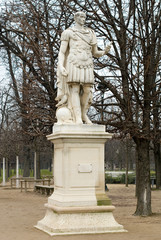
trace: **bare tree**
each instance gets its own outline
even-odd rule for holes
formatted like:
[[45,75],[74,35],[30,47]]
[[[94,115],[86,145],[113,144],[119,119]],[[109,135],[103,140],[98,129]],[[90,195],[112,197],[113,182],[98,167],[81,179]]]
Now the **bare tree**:
[[[149,142],[154,138],[153,130],[154,126],[152,118],[153,110],[152,102],[153,96],[152,90],[155,86],[159,87],[156,76],[158,71],[158,66],[160,59],[160,29],[161,25],[160,18],[160,2],[154,0],[142,1],[138,0],[134,1],[117,1],[113,0],[109,1],[104,0],[102,1],[97,0],[93,1],[87,0],[85,5],[82,1],[71,1],[67,3],[73,11],[80,9],[87,12],[88,25],[96,30],[97,36],[104,39],[104,43],[108,41],[113,41],[113,49],[108,56],[110,58],[96,59],[95,61],[96,69],[95,74],[96,78],[95,97],[95,101],[93,105],[96,110],[92,110],[97,123],[106,123],[108,131],[121,132],[126,135],[128,132],[136,143],[138,156],[137,167],[137,202],[136,215],[151,215],[151,199],[150,176]],[[155,91],[157,97],[160,91]],[[100,114],[103,110],[103,119]],[[103,100],[100,94],[103,95]]]
[[51,127],[56,120],[55,115],[56,78],[56,67],[59,44],[60,38],[60,34],[65,24],[67,28],[71,21],[70,16],[66,16],[64,6],[58,1],[49,0],[41,1],[36,0],[32,1],[16,0],[18,1],[11,1],[4,6],[3,5],[0,23],[1,32],[0,39],[2,46],[6,49],[10,74],[11,76],[13,89],[15,94],[15,98],[20,110],[19,112],[22,123],[22,130],[24,137],[24,151],[26,158],[24,166],[24,174],[25,176],[29,175],[30,141],[31,143],[32,138],[36,138],[48,133],[51,132]]
[[[27,90],[25,97],[29,102],[25,101],[25,120],[30,128],[31,112],[35,112],[35,106],[28,116],[28,103],[33,103],[29,93],[31,88],[45,90],[46,95],[48,104],[50,111],[50,118],[55,122],[56,68],[56,64],[59,45],[60,35],[63,28],[67,28],[72,23],[71,16],[73,12],[79,9],[87,12],[87,25],[96,30],[98,38],[105,40],[100,45],[100,49],[111,40],[114,48],[109,55],[101,59],[95,59],[95,77],[96,75],[95,96],[93,110],[95,122],[106,124],[108,131],[115,132],[122,132],[125,136],[128,132],[135,142],[137,147],[138,158],[137,165],[137,204],[136,215],[151,215],[151,209],[150,168],[149,151],[149,143],[154,137],[154,124],[152,116],[156,116],[153,111],[155,104],[154,95],[159,96],[160,88],[156,78],[160,59],[160,2],[153,0],[140,1],[142,0],[116,1],[94,0],[78,1],[74,0],[70,1],[29,1],[16,0],[12,5],[7,6],[7,11],[3,12],[0,22],[0,27],[1,31],[0,40],[7,49],[9,54],[15,55],[19,62],[23,73],[25,86],[22,91]],[[158,121],[159,117],[155,117],[155,121]],[[152,90],[156,87],[156,91]]]
[[7,87],[3,87],[1,88],[0,97],[0,147],[1,145],[0,152],[0,156],[1,158],[5,157],[6,161],[6,179],[8,179],[9,175],[9,166],[11,162],[13,156],[15,155],[17,147],[16,147],[18,140],[19,137],[18,132],[15,134],[16,129],[15,128],[15,124],[14,120],[16,108],[14,108],[14,104],[13,104],[11,96],[12,92],[11,90],[12,90],[10,86]]

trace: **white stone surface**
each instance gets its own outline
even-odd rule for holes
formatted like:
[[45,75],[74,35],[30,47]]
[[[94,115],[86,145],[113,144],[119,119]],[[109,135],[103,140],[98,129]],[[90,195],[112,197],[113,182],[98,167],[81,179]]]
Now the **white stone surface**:
[[[93,132],[95,133],[95,134],[100,132],[101,133],[107,134],[105,132],[105,126],[103,125],[88,125],[84,124],[80,125],[70,124],[66,124],[60,125],[56,123],[57,124],[54,124],[53,128],[53,132],[54,134],[59,133],[70,133],[68,134],[75,133],[82,133],[80,134],[84,133],[85,135],[85,133],[89,134]],[[112,134],[109,135],[112,136]]]
[[[97,140],[93,140],[97,143],[101,141],[104,143],[108,140],[106,139],[110,139],[112,138],[112,134],[105,132],[105,126],[103,125],[90,125],[82,124],[84,125],[69,124],[65,124],[61,125],[57,124],[54,124],[53,128],[53,132],[52,134],[47,136],[48,140],[53,141],[57,140],[55,139],[74,139],[74,141],[78,138],[81,143],[82,141],[85,143],[89,141],[92,142],[92,139],[99,139]],[[73,140],[69,140],[71,141]]]
[[58,108],[56,112],[57,123],[61,125],[61,124],[68,123],[73,123],[70,109],[68,109],[68,108],[64,106],[65,107]]
[[86,18],[86,14],[83,12],[78,12],[74,14],[75,26],[69,28],[64,31],[61,36],[61,44],[59,52],[58,60],[57,77],[57,88],[58,86],[57,96],[56,100],[58,101],[57,107],[59,107],[56,116],[59,124],[67,123],[72,122],[76,124],[82,124],[83,122],[87,124],[93,124],[87,116],[87,112],[91,104],[92,100],[92,93],[94,81],[93,65],[93,61],[92,56],[101,57],[109,52],[111,47],[111,44],[106,47],[104,51],[98,50],[96,37],[95,32],[91,29],[84,26]]
[[111,138],[111,134],[105,132],[105,127],[100,125],[61,125],[55,124],[53,128],[53,133],[47,137],[54,143],[54,191],[53,195],[48,198],[48,203],[52,205],[63,206],[91,206],[97,205],[97,202],[100,195],[105,195],[104,158],[104,144],[107,140],[107,138]]
[[96,36],[93,30],[84,26],[86,18],[85,12],[78,12],[74,14],[75,26],[67,29],[62,33],[61,40],[61,44],[58,58],[57,81],[58,90],[57,95],[58,107],[56,115],[58,122],[54,125],[52,134],[46,137],[54,144],[54,193],[48,198],[47,211],[45,217],[36,224],[37,228],[46,232],[51,235],[76,234],[89,233],[124,232],[123,227],[116,222],[112,214],[113,208],[112,206],[101,208],[103,207],[98,205],[110,205],[111,203],[105,192],[104,159],[104,143],[113,136],[105,131],[105,126],[93,125],[87,115],[88,109],[92,101],[92,90],[94,82],[93,63],[92,56],[101,57],[109,52],[111,45],[107,46],[104,51],[98,50]]
[[97,125],[81,125],[69,124],[63,125],[55,124],[53,128],[53,133],[47,138],[54,143],[54,192],[48,199],[48,203],[46,204],[47,210],[45,217],[40,222],[39,220],[35,227],[51,235],[81,234],[115,232],[125,232],[122,225],[119,225],[115,220],[112,213],[114,209],[109,198],[106,196],[105,189],[104,160],[104,143],[113,136],[105,131],[105,126]]
[[50,209],[48,209],[44,218],[40,221],[39,221],[35,227],[47,233],[52,236],[57,235],[79,234],[85,234],[104,233],[125,232],[127,231],[125,230],[124,230],[123,226],[117,223],[114,218],[112,212],[90,213],[85,213],[59,214]]
[[89,164],[78,164],[78,173],[92,173],[93,167],[91,163]]

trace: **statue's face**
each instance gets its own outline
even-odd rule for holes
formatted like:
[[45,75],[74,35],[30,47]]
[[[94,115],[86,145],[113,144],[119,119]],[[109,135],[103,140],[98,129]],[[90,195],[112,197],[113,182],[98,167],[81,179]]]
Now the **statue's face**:
[[75,19],[76,22],[81,25],[84,25],[86,19],[86,15],[82,13],[80,13]]

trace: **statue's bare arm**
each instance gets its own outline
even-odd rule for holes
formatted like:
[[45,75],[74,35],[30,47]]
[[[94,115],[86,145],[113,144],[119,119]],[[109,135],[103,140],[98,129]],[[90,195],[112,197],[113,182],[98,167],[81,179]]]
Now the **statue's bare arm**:
[[111,44],[107,46],[106,47],[104,51],[102,51],[98,50],[97,44],[96,43],[93,47],[92,52],[94,57],[100,57],[107,54],[110,50],[111,46]]
[[68,74],[64,66],[65,56],[68,46],[68,41],[61,41],[61,45],[60,47],[58,59],[59,59],[58,62],[59,69],[61,73],[63,76],[67,76]]

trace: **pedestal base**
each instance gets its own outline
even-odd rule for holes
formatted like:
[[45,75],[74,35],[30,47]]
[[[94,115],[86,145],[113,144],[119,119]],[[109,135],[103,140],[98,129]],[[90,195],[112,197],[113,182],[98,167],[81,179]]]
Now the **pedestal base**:
[[104,160],[104,145],[106,141],[112,137],[112,134],[106,133],[105,130],[105,126],[95,125],[59,125],[55,124],[53,128],[53,133],[47,137],[54,143],[54,192],[48,199],[48,203],[46,204],[47,210],[45,217],[40,221],[39,221],[35,227],[51,235],[84,234],[106,233],[115,232],[125,232],[122,225],[119,225],[114,218],[112,212],[115,208],[111,204],[111,200],[106,196],[105,189]]
[[127,231],[123,229],[123,226],[117,223],[114,218],[112,212],[115,208],[112,206],[104,206],[82,207],[69,207],[65,208],[48,206],[48,208],[45,216],[42,220],[37,223],[36,228],[45,232],[52,236],[59,235],[85,234],[111,233],[118,232],[127,232]]

